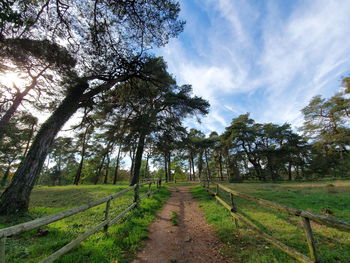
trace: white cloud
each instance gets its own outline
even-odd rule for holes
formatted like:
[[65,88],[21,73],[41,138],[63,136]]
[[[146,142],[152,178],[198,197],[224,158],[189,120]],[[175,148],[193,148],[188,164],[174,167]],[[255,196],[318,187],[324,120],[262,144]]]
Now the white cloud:
[[176,76],[180,84],[192,84],[195,93],[209,100],[213,110],[200,126],[210,130],[221,130],[236,116],[249,111],[254,119],[260,122],[271,122],[300,124],[301,117],[300,111],[315,94],[331,95],[338,89],[340,77],[350,71],[350,59],[348,55],[350,28],[350,0],[313,0],[292,2],[272,0],[258,6],[255,1],[238,0],[233,2],[228,0],[211,0],[199,1],[195,0],[209,22],[202,27],[200,15],[191,16],[191,12],[197,12],[183,1],[187,23],[183,39],[173,41],[162,52],[169,64],[169,68]]

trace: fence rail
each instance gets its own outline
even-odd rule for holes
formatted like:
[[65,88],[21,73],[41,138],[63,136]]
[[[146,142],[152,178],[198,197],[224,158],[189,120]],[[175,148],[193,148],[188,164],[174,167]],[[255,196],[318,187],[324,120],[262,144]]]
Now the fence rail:
[[[67,252],[98,231],[103,228],[106,233],[108,231],[108,227],[114,224],[119,220],[126,216],[127,213],[136,207],[141,199],[154,193],[151,190],[152,184],[156,184],[157,191],[161,185],[161,179],[157,179],[134,185],[119,192],[81,206],[70,209],[56,214],[50,215],[27,222],[6,228],[0,230],[0,263],[5,263],[5,258],[6,238],[11,236],[20,234],[49,224],[66,218],[85,211],[93,207],[106,203],[106,208],[104,212],[104,219],[101,223],[90,230],[84,233],[77,238],[44,259],[39,263],[48,263],[52,262]],[[134,198],[133,203],[114,218],[110,218],[110,204],[113,199],[115,199],[132,190],[134,190]],[[147,193],[141,196],[139,194],[139,188],[148,184],[148,189]]]
[[[267,241],[279,248],[299,261],[305,263],[316,263],[321,261],[317,254],[316,244],[314,238],[311,226],[310,221],[333,228],[350,233],[350,224],[346,222],[302,210],[289,207],[270,201],[251,196],[238,192],[220,184],[214,183],[216,190],[215,192],[210,190],[210,182],[202,182],[203,187],[207,189],[224,207],[230,211],[235,220],[236,227],[238,227],[237,219],[239,220],[256,232]],[[280,212],[288,214],[288,215],[300,217],[302,222],[310,255],[309,257],[290,247],[263,231],[245,215],[238,213],[237,208],[237,204],[234,200],[234,196],[250,201],[254,202],[266,207],[272,208]],[[220,197],[219,196],[219,191],[222,190],[230,194],[231,200],[231,204],[229,204]]]

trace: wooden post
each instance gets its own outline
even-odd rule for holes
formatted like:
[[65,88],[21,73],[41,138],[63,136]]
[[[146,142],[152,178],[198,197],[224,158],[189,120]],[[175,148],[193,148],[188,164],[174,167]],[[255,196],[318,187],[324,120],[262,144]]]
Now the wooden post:
[[310,256],[313,262],[317,263],[319,260],[317,254],[315,242],[309,218],[301,217],[304,228],[308,246],[309,248]]
[[[237,207],[235,203],[234,202],[234,197],[232,193],[230,193],[231,204],[232,208],[232,212],[235,213],[237,212]],[[235,227],[238,228],[238,221],[236,217],[234,217]]]
[[[105,215],[104,219],[105,221],[109,219],[109,215],[110,205],[111,200],[109,200],[106,202]],[[108,225],[107,223],[104,227],[104,231],[107,232],[108,230]]]
[[5,263],[5,251],[6,241],[6,237],[4,237],[0,239],[0,263]]
[[219,189],[219,185],[217,183],[216,185],[216,195],[218,195]]

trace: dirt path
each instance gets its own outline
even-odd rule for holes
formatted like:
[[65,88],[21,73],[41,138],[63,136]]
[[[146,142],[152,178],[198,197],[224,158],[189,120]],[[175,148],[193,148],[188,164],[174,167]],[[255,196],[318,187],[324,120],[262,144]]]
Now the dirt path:
[[[213,231],[206,222],[200,209],[197,201],[193,199],[189,191],[190,187],[175,187],[171,189],[172,194],[160,213],[157,215],[158,219],[150,226],[149,240],[146,241],[144,249],[138,253],[137,257],[132,263],[168,263],[172,262],[181,263],[199,263],[203,262],[214,263],[222,263],[229,262],[222,257],[219,253],[221,245],[220,241],[215,237]],[[179,222],[178,226],[172,226],[171,218],[173,211],[177,211]]]

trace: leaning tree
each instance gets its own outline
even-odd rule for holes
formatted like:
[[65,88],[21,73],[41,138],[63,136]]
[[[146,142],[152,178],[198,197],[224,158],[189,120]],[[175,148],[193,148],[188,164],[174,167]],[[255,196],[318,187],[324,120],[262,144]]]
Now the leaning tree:
[[150,48],[166,44],[171,37],[176,37],[182,30],[185,22],[178,20],[179,4],[172,0],[159,1],[147,0],[124,1],[120,0],[90,0],[84,1],[84,5],[79,1],[30,1],[18,0],[8,7],[20,18],[16,19],[1,20],[0,41],[4,43],[11,39],[30,39],[43,41],[47,40],[53,43],[64,46],[76,61],[76,66],[65,79],[65,97],[47,120],[41,127],[36,136],[27,155],[18,168],[11,183],[1,196],[0,201],[0,214],[10,214],[28,210],[29,197],[50,147],[55,137],[65,123],[79,108],[93,103],[93,98],[101,92],[119,87],[120,83],[132,77],[138,76]]

